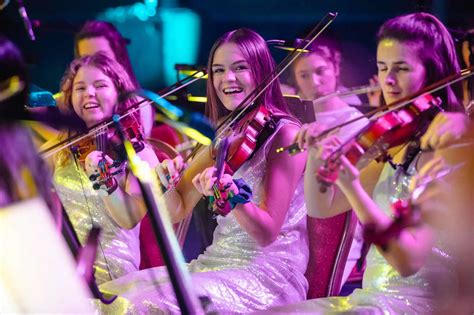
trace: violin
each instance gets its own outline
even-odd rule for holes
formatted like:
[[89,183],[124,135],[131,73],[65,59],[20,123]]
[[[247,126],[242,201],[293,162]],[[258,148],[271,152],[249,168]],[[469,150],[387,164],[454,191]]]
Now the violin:
[[260,105],[243,116],[233,129],[231,134],[218,140],[216,146],[217,148],[213,154],[216,164],[216,184],[213,185],[214,196],[215,202],[212,211],[219,214],[227,214],[230,210],[227,200],[227,192],[228,187],[224,187],[218,182],[224,172],[228,174],[232,175],[250,158],[275,130],[276,123],[275,119],[264,105]]
[[321,184],[320,191],[325,192],[329,186],[337,180],[337,176],[340,164],[339,159],[341,155],[345,155],[350,162],[359,169],[361,169],[368,165],[373,159],[379,162],[385,162],[392,159],[387,150],[408,142],[421,136],[426,130],[432,119],[442,110],[441,105],[441,99],[430,94],[423,94],[407,105],[396,111],[390,111],[373,120],[354,138],[350,139],[337,150],[330,155],[325,164],[318,170],[317,174],[318,180]]
[[[261,81],[256,88],[249,93],[245,98],[217,127],[218,133],[215,139],[220,139],[214,143],[220,143],[224,138],[228,138],[230,143],[225,150],[225,162],[219,167],[216,175],[219,179],[223,167],[227,173],[231,175],[241,167],[268,138],[274,132],[276,124],[276,119],[261,102],[261,96],[278,78],[301,53],[305,49],[316,39],[318,35],[328,27],[336,17],[338,13],[328,13],[321,22],[316,25],[307,36],[311,40],[305,40],[301,42],[301,46],[294,50],[270,73],[268,73]],[[214,198],[218,201],[214,204],[220,204],[220,200],[226,199],[221,196],[222,187],[216,186],[214,189]],[[202,146],[198,146],[186,157],[185,162],[194,157]],[[214,151],[214,159],[216,159],[216,155]]]
[[[367,118],[372,119],[381,113],[398,110],[414,102],[417,98],[421,97],[425,94],[432,94],[448,86],[466,79],[474,75],[474,67],[464,69],[458,74],[454,74],[447,77],[426,87],[421,91],[412,95],[390,104],[383,106],[377,108],[360,116],[333,127],[312,138],[312,141],[319,141],[336,130],[362,119]],[[296,142],[288,146],[278,148],[275,152],[280,153],[286,151],[292,155],[297,154],[304,151],[304,149],[300,149]]]
[[[89,176],[89,179],[94,182],[93,187],[95,190],[99,190],[103,184],[109,193],[117,187],[117,183],[114,176],[122,172],[125,167],[124,163],[126,160],[117,131],[113,128],[108,128],[98,132],[94,137],[90,136],[85,138],[71,146],[71,150],[83,169],[86,169],[85,162],[86,158],[91,152],[98,151],[102,152],[102,156],[98,166],[97,172]],[[144,148],[144,137],[137,119],[133,116],[127,116],[121,121],[125,135],[131,142],[136,152],[141,152]],[[106,155],[112,159],[112,162],[106,160]]]
[[266,107],[264,105],[260,105],[243,116],[232,129],[232,133],[228,137],[231,141],[226,158],[227,172],[231,175],[238,170],[243,163],[250,158],[259,147],[274,131],[276,124],[276,120]]

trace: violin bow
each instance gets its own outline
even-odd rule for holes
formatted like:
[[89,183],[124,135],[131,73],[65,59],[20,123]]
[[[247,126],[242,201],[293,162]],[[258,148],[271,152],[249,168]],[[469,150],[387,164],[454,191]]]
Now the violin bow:
[[[67,147],[72,145],[96,133],[100,132],[115,123],[111,119],[106,122],[99,123],[87,129],[85,132],[72,136],[49,147],[40,152],[40,154],[43,158],[47,158],[53,155]],[[200,79],[203,72],[203,70],[199,70],[168,87],[159,92],[160,96],[154,101],[164,98],[180,90],[190,84]],[[144,98],[131,106],[120,115],[120,119],[126,117],[136,112],[146,105],[151,101],[147,98]],[[127,98],[137,94],[137,91],[132,91],[126,94],[121,98]]]
[[[312,139],[314,141],[318,141],[324,138],[333,131],[365,118],[368,118],[374,120],[378,118],[377,114],[381,113],[385,114],[397,110],[406,106],[425,94],[430,94],[438,91],[450,85],[468,78],[474,75],[474,67],[470,67],[462,70],[459,74],[454,74],[449,76],[426,87],[413,95],[404,98],[389,104],[377,108],[369,112],[348,121],[332,127],[324,131]],[[291,155],[303,151],[299,149],[297,142],[293,144],[285,147],[281,147],[276,150],[277,154],[285,151],[289,151]]]

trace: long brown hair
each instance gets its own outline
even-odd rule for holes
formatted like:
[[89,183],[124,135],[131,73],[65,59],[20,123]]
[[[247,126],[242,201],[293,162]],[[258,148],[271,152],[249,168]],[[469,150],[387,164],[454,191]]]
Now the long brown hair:
[[[250,67],[254,81],[257,85],[263,81],[266,76],[274,71],[275,67],[275,63],[271,55],[265,40],[257,33],[250,29],[242,28],[225,33],[214,44],[209,55],[208,64],[208,70],[209,78],[207,82],[207,94],[206,115],[215,123],[221,118],[231,113],[226,109],[218,97],[213,85],[213,81],[212,64],[216,50],[222,45],[226,43],[235,43],[239,48]],[[280,88],[279,80],[277,78],[265,91],[257,102],[263,104],[271,111],[275,114],[286,115],[290,116]]]

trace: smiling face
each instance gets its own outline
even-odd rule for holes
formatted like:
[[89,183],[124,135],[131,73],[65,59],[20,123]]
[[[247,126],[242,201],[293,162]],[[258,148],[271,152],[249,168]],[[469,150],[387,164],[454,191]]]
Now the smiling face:
[[386,104],[389,104],[420,91],[425,85],[426,71],[424,66],[418,56],[417,50],[414,44],[410,43],[402,42],[388,38],[381,41],[378,46],[377,51],[377,58],[378,76]]
[[72,104],[75,112],[86,124],[89,127],[112,117],[118,100],[118,94],[115,86],[109,77],[105,75],[102,71],[95,67],[86,65],[80,68],[74,78],[72,89]]
[[231,111],[235,109],[245,98],[248,95],[254,90],[256,85],[249,64],[245,59],[239,47],[234,43],[229,42],[221,45],[215,52],[212,64],[212,74],[213,86],[219,99],[226,108]]
[[299,96],[304,99],[309,100],[313,100],[325,95],[327,95],[336,91],[338,72],[333,63],[329,62],[324,58],[312,52],[311,54],[299,57],[294,66],[294,74]]

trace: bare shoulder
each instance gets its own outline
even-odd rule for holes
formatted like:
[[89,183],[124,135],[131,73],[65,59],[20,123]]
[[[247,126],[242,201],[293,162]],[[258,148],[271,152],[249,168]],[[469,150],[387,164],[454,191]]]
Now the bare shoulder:
[[287,123],[280,128],[275,135],[273,140],[272,143],[272,148],[278,148],[282,146],[287,146],[295,142],[296,136],[300,128],[301,127],[297,125],[292,123]]
[[306,159],[306,153],[303,153],[295,155],[290,155],[286,151],[279,153],[275,152],[279,148],[289,146],[295,142],[296,136],[300,128],[297,124],[288,123],[283,126],[278,130],[273,139],[271,144],[270,149],[267,155],[270,165],[285,165],[285,168],[290,168],[296,167],[300,164],[303,165]]

